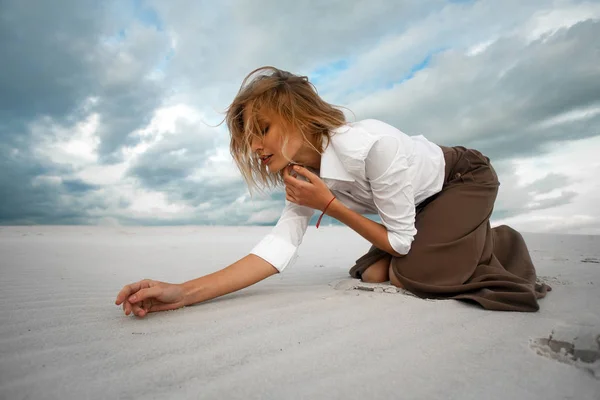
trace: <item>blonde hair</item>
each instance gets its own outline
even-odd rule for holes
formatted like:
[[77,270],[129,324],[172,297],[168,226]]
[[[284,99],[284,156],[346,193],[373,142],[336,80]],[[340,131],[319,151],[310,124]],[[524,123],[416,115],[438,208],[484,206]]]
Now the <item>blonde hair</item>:
[[[226,112],[225,120],[231,135],[230,152],[249,188],[251,195],[254,188],[283,186],[283,174],[270,174],[251,149],[252,138],[262,139],[263,134],[259,120],[259,113],[267,111],[276,113],[288,127],[301,133],[305,142],[322,155],[323,141],[326,137],[329,143],[330,131],[345,124],[346,120],[344,114],[341,110],[326,102],[319,96],[316,89],[306,76],[300,76],[269,66],[265,66],[255,70],[246,76],[236,96]],[[248,124],[244,120],[244,109],[248,114]],[[288,137],[284,137],[284,148]],[[307,136],[312,136],[313,142],[309,140]]]

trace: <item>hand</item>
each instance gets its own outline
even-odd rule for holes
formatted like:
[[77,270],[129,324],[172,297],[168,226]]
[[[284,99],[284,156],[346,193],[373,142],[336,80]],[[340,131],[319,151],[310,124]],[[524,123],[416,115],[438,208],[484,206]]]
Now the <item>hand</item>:
[[315,174],[303,167],[295,165],[293,171],[307,178],[308,182],[301,180],[290,174],[291,166],[286,167],[283,172],[284,180],[286,187],[286,199],[297,204],[322,211],[327,206],[334,196],[324,182]]
[[117,296],[115,303],[117,305],[122,305],[125,315],[132,313],[139,317],[143,317],[152,312],[173,310],[184,306],[184,288],[180,285],[146,279],[141,281],[124,286]]

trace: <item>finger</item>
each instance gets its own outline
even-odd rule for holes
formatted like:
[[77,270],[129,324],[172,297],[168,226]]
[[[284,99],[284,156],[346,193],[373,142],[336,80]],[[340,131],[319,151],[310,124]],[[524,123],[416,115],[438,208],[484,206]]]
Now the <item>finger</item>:
[[291,186],[295,186],[301,181],[292,175],[288,173],[286,174],[284,174],[284,183],[287,185]]
[[152,299],[147,299],[142,302],[142,309],[147,313],[149,312],[147,311],[151,308],[152,304]]
[[131,314],[132,309],[131,307],[131,303],[126,300],[123,303],[123,310],[125,311],[125,315],[127,315]]
[[295,178],[297,177],[295,173],[294,174],[293,166],[294,165],[290,164],[284,168],[283,171],[283,175],[284,179],[287,178]]
[[125,311],[125,315],[130,315],[132,311],[132,306],[130,302],[129,301],[125,301],[124,303]]
[[115,303],[117,305],[119,305],[133,293],[137,292],[141,287],[143,281],[139,281],[128,285],[125,285],[118,294]]
[[131,296],[130,296],[128,300],[132,303],[137,303],[149,298],[154,297],[158,297],[161,293],[162,295],[162,290],[159,286],[155,286],[153,287],[145,288],[140,290],[136,293]]
[[298,203],[297,199],[288,194],[286,194],[286,200],[287,200],[294,203],[298,204]]
[[139,316],[143,316],[144,314],[144,313],[141,307],[140,308],[140,304],[132,304],[132,310],[134,315]]
[[286,193],[291,194],[291,195],[296,196],[297,192],[296,191],[293,187],[287,186],[286,187]]
[[292,188],[297,190],[301,189],[305,189],[313,186],[311,182],[309,182],[299,179],[296,177],[290,175],[284,182],[286,185]]
[[294,171],[299,174],[305,177],[310,181],[317,176],[309,170],[308,169],[298,165],[295,165],[293,168]]

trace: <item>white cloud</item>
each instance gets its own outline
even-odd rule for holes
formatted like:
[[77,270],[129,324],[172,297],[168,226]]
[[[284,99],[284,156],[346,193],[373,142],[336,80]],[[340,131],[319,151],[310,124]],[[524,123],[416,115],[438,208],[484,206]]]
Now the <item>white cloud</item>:
[[171,201],[168,201],[165,194],[160,192],[153,192],[137,189],[132,195],[132,202],[127,211],[133,213],[133,216],[149,218],[147,217],[158,218],[173,217],[174,213],[178,217],[185,215],[191,216],[195,209],[184,204],[178,204]]
[[551,6],[538,11],[524,24],[519,33],[524,36],[527,40],[532,41],[536,40],[544,36],[550,35],[562,28],[568,28],[579,22],[589,19],[600,19],[600,5],[596,2],[588,2],[574,3],[567,1],[559,1]]
[[514,157],[513,151],[536,152],[545,141],[590,136],[597,134],[587,123],[555,126],[557,122],[585,122],[583,118],[593,119],[599,100],[597,94],[600,90],[599,52],[590,50],[590,43],[600,32],[600,23],[589,22],[558,33],[542,42],[528,43],[514,36],[497,41],[478,54],[469,56],[459,51],[449,50],[435,57],[427,68],[416,73],[412,79],[395,86],[366,94],[349,105],[359,118],[372,117],[382,119],[411,134],[423,134],[441,144],[475,145],[497,158]]
[[554,127],[558,125],[565,124],[577,121],[581,121],[588,120],[600,114],[600,106],[593,105],[593,106],[572,110],[550,117],[534,125],[534,129],[546,129]]
[[120,164],[104,165],[91,165],[84,167],[73,175],[82,181],[92,185],[116,185],[121,182],[128,167],[128,163],[118,163]]
[[241,176],[240,172],[231,157],[229,151],[229,147],[217,147],[214,151],[213,155],[209,156],[204,164],[193,170],[188,178],[190,182],[194,182],[198,183],[203,182],[212,182],[216,184],[220,182],[224,183],[235,182],[242,184],[243,180]]
[[600,149],[600,136],[566,143],[548,145],[546,155],[519,159],[510,161],[515,169],[514,177],[501,185],[497,208],[522,210],[524,206],[523,202],[531,199],[524,191],[528,185],[550,174],[559,174],[567,177],[567,183],[545,194],[534,196],[532,200],[537,201],[559,197],[561,193],[572,192],[577,194],[576,201],[554,207],[519,214],[513,217],[495,220],[495,224],[508,224],[520,230],[535,232],[549,232],[600,234],[600,210],[597,206],[600,202],[600,182],[597,178],[600,174],[600,161],[597,154]]
[[30,128],[35,141],[33,142],[34,150],[39,156],[60,164],[67,164],[75,168],[81,167],[95,163],[98,159],[97,150],[100,141],[96,135],[100,116],[97,114],[90,114],[86,118],[72,126],[65,126],[58,123],[49,117],[45,117],[33,122]]
[[[318,89],[326,100],[349,107],[360,118],[380,118],[411,134],[422,134],[439,143],[470,145],[490,154],[503,182],[497,206],[502,220],[529,231],[597,232],[600,216],[595,210],[600,199],[597,177],[600,171],[595,155],[600,149],[600,85],[598,42],[599,28],[588,20],[600,18],[600,3],[560,0],[542,0],[537,2],[482,0],[459,4],[441,0],[407,1],[370,1],[296,2],[283,9],[275,0],[214,3],[150,1],[162,25],[142,23],[131,10],[107,15],[92,15],[80,2],[45,20],[45,26],[23,26],[33,39],[24,42],[26,50],[43,38],[44,52],[34,53],[43,61],[53,54],[61,55],[31,77],[34,96],[27,97],[28,82],[16,78],[21,67],[2,74],[13,94],[3,104],[30,104],[30,135],[0,146],[0,153],[11,168],[18,164],[23,176],[1,180],[31,182],[36,192],[22,195],[35,200],[22,215],[48,203],[42,191],[50,190],[64,214],[78,214],[88,222],[120,223],[265,223],[275,221],[284,203],[278,196],[249,198],[240,174],[228,153],[228,134],[224,126],[215,127],[247,72],[261,65],[274,65],[297,73],[318,75]],[[96,24],[85,36],[76,35],[79,21]],[[50,31],[62,34],[64,47],[52,49],[56,42],[47,39]],[[34,152],[27,160],[29,139]],[[71,9],[77,9],[73,20],[68,18]],[[25,66],[34,65],[26,58],[20,61]],[[13,204],[26,204],[15,197]],[[79,102],[76,110],[69,104]]]

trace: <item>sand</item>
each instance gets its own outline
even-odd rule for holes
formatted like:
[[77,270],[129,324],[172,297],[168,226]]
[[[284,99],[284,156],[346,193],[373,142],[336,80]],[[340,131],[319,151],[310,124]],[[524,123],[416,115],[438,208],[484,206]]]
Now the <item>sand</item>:
[[296,265],[252,287],[203,304],[141,318],[126,316],[113,302],[122,285],[144,278],[179,282],[215,271],[245,255],[269,227],[171,227],[167,228],[63,227],[0,227],[0,399],[128,398],[321,399],[405,398],[416,399],[600,399],[600,237],[525,234],[540,276],[553,287],[538,313],[496,313],[462,302],[422,300],[386,285],[364,285],[348,278],[347,270],[368,248],[368,243],[346,227],[309,228]]

